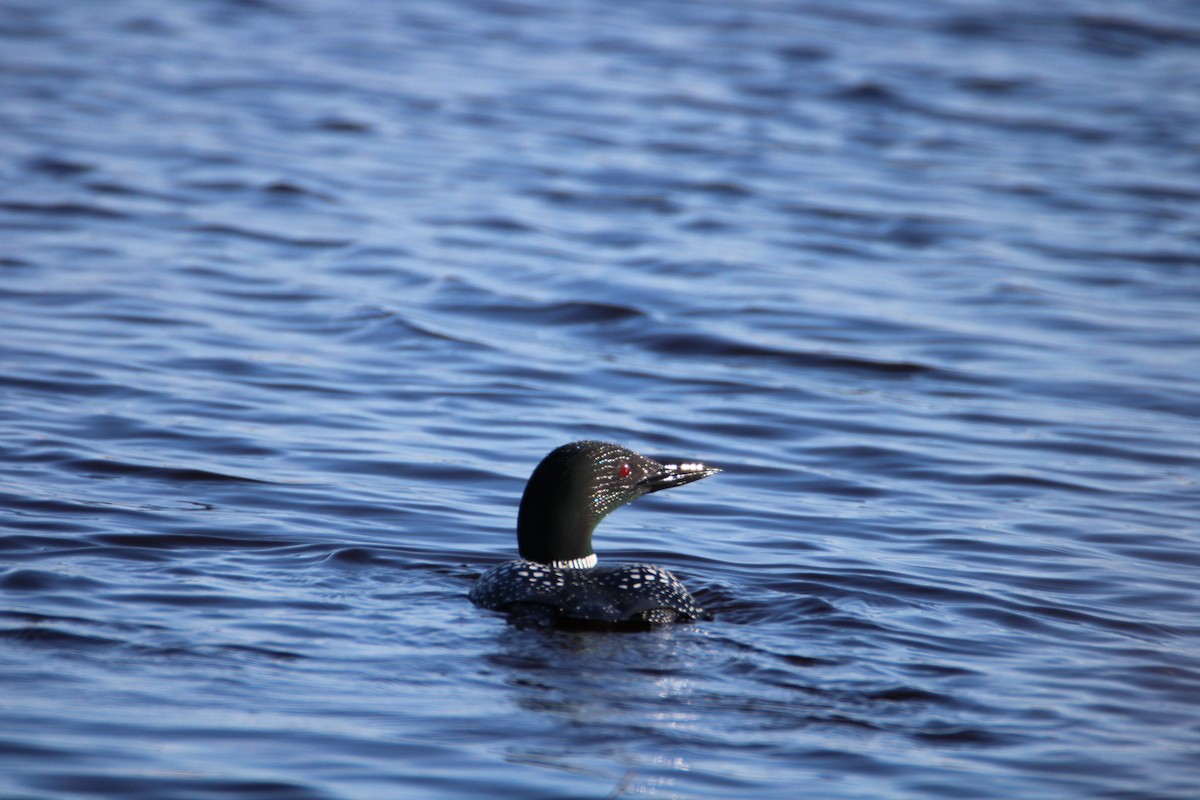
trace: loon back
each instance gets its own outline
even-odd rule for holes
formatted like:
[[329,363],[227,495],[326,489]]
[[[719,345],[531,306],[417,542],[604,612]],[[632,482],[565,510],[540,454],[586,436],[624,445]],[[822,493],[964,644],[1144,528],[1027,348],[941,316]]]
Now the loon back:
[[680,581],[669,571],[650,564],[626,564],[579,569],[564,569],[527,561],[509,561],[492,568],[479,579],[470,592],[470,601],[486,609],[509,612],[531,605],[543,607],[556,617],[610,623],[632,622],[665,623],[694,621],[703,615],[703,611]]

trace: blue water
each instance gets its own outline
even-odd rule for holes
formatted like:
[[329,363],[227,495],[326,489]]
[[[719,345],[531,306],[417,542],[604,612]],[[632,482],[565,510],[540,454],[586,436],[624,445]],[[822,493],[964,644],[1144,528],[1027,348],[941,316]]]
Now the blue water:
[[[1195,2],[799,1],[712,2],[207,0],[105,3],[0,0],[0,796],[7,798],[996,798],[1196,798],[1200,793],[1200,12]],[[475,576],[515,553],[514,515],[524,480],[545,451],[580,437],[618,441],[649,455],[706,461],[725,473],[618,511],[596,531],[602,560],[647,560],[673,569],[716,618],[636,635],[521,628],[466,601]]]

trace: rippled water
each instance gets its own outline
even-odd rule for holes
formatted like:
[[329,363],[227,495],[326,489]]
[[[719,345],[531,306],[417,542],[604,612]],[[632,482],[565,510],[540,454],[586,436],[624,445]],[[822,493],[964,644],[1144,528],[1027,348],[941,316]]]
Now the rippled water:
[[[749,797],[890,798],[1193,798],[1200,794],[1200,12],[1194,2],[775,2],[717,3],[240,1],[60,3],[2,1],[0,33],[0,795],[15,798]],[[724,467],[722,476],[618,511],[596,533],[603,560],[649,560],[675,570],[716,619],[637,635],[522,629],[470,606],[465,595],[478,572],[513,555],[515,505],[529,470],[554,445],[586,436]]]

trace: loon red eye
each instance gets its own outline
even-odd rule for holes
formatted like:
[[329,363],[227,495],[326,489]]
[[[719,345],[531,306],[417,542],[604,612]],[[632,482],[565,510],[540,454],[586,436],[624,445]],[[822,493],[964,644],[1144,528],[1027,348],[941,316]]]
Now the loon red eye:
[[619,473],[622,479],[629,477],[631,469],[628,463],[625,463],[620,466]]

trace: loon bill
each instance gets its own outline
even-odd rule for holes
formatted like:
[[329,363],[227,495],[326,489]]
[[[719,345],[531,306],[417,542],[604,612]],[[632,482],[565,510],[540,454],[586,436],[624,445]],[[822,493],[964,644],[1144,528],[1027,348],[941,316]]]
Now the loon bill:
[[547,455],[531,474],[520,504],[517,530],[520,560],[502,563],[483,573],[468,595],[475,605],[495,611],[512,612],[533,608],[561,619],[605,623],[667,623],[696,620],[703,612],[686,588],[667,569],[647,564],[599,566],[592,545],[592,531],[607,514],[647,493],[685,485],[721,471],[698,463],[661,464],[621,446],[597,441],[580,441],[561,446]]

